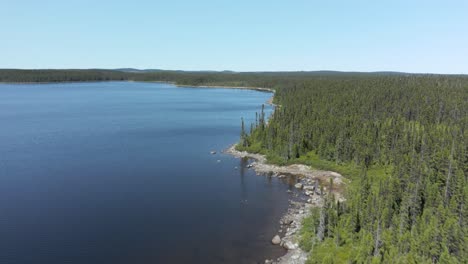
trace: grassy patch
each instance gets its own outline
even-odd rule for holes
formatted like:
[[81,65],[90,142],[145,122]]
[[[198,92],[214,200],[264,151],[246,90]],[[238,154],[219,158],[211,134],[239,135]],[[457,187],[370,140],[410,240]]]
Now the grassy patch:
[[311,250],[313,256],[308,259],[306,263],[308,264],[323,263],[348,263],[351,258],[353,248],[349,245],[339,246],[336,245],[334,239],[328,238],[323,241],[314,245]]

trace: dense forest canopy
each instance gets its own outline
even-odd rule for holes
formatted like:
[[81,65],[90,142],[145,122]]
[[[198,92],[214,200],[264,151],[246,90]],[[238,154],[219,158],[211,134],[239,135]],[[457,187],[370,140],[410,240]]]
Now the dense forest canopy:
[[375,76],[314,78],[296,83],[288,88],[276,89],[275,102],[279,105],[267,126],[261,115],[250,133],[242,132],[240,148],[266,154],[270,161],[278,163],[305,163],[323,169],[339,171],[350,180],[346,192],[347,202],[338,203],[331,194],[325,197],[325,207],[315,210],[303,229],[301,244],[303,248],[312,252],[308,263],[468,263],[468,129],[468,78],[460,76],[435,76],[411,75],[406,76]]
[[325,197],[325,207],[316,209],[306,221],[302,233],[301,247],[311,252],[310,263],[468,263],[468,77],[461,75],[430,75],[397,73],[273,72],[255,73],[157,71],[144,72],[103,70],[0,70],[0,82],[45,82],[122,80],[145,81],[165,81],[188,85],[217,85],[263,87],[276,89],[276,109],[268,123],[262,111],[248,132],[242,129],[239,148],[266,154],[270,162],[285,164],[292,163],[305,163],[321,169],[335,170],[343,174],[349,181],[346,190],[346,201],[342,203],[335,201],[332,195]]

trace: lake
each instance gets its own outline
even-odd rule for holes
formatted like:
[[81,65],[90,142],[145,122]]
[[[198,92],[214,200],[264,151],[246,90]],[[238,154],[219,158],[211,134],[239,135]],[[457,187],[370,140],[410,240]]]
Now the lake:
[[[114,82],[94,83],[36,84],[0,84],[0,263],[255,263],[284,254],[285,250],[270,243],[278,228],[280,217],[287,209],[290,196],[286,191],[293,187],[282,179],[259,176],[245,167],[248,161],[232,157],[220,152],[239,140],[241,116],[250,124],[272,94],[258,91],[234,89],[184,88],[162,83]],[[216,150],[217,154],[211,155],[210,150]],[[266,106],[266,111],[271,112],[271,107]]]

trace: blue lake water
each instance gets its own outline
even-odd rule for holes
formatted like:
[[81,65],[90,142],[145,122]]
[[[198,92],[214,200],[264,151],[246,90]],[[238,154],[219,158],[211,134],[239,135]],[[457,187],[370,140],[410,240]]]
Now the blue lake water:
[[[270,243],[278,228],[278,221],[287,208],[291,184],[282,179],[259,176],[244,167],[247,162],[219,152],[239,139],[241,116],[250,123],[263,104],[271,97],[270,93],[249,90],[223,89],[179,88],[171,84],[127,82],[104,82],[98,83],[36,84],[0,84],[0,263],[256,263],[285,253],[281,248]],[[216,155],[210,155],[211,150],[219,151]]]

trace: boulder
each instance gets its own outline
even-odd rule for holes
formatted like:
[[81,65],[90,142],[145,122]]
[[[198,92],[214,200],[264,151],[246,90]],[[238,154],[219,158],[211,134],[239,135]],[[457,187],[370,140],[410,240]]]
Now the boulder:
[[295,186],[295,188],[300,189],[304,188],[302,187],[304,186],[300,183],[296,183]]
[[334,172],[330,172],[330,175],[336,177],[342,177],[342,175],[338,173]]
[[293,219],[287,218],[284,219],[280,222],[284,225],[289,225],[293,223]]
[[272,240],[271,239],[272,244],[276,245],[280,244],[281,240],[282,239],[278,236],[280,235],[275,235]]
[[296,248],[296,245],[290,241],[285,241],[287,242],[283,243],[283,247],[288,250],[291,250]]
[[214,151],[210,151],[210,154],[214,155],[214,154],[218,153],[217,152],[213,150]]

